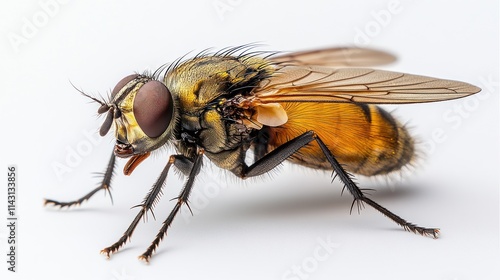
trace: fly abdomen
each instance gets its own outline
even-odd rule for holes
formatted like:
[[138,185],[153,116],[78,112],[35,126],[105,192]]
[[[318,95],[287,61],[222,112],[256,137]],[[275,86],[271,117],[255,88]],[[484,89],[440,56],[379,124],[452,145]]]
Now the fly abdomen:
[[368,176],[381,175],[390,173],[399,170],[404,166],[410,163],[414,157],[415,152],[414,147],[414,140],[403,125],[393,118],[388,112],[381,108],[372,105],[366,107],[366,113],[369,114],[370,124],[369,140],[365,142],[368,144],[369,152],[364,160],[360,161],[356,166],[352,166],[352,172]]
[[[283,107],[288,116],[288,121],[281,126],[269,128],[269,150],[272,150],[307,131],[314,131],[322,140],[345,169],[350,172],[367,176],[382,175],[398,170],[410,162],[414,156],[414,142],[404,126],[397,121],[386,111],[373,105],[342,103],[307,103],[282,103]],[[331,169],[331,165],[323,154],[319,146],[311,144],[302,148],[288,160],[312,168]]]

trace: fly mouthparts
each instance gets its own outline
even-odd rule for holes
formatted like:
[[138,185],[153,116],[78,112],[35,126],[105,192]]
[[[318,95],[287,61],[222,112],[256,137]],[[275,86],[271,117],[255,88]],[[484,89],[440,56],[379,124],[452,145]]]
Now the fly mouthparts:
[[134,151],[132,146],[133,145],[124,143],[118,140],[117,141],[114,151],[115,155],[121,158],[126,158],[132,155]]

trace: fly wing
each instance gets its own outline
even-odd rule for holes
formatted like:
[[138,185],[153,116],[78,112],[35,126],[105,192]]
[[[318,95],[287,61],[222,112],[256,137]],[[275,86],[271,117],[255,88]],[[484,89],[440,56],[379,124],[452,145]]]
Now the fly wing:
[[377,50],[364,48],[346,47],[338,47],[336,48],[332,48],[298,52],[282,55],[274,56],[270,58],[274,63],[294,65],[313,65],[335,67],[360,67],[380,65],[390,63],[396,60],[396,57],[388,53]]
[[345,102],[379,104],[398,104],[431,102],[461,98],[479,92],[481,88],[462,82],[388,71],[359,68],[332,68],[317,66],[283,66],[276,71],[273,76],[263,81],[255,91],[256,102],[263,103],[300,102]]

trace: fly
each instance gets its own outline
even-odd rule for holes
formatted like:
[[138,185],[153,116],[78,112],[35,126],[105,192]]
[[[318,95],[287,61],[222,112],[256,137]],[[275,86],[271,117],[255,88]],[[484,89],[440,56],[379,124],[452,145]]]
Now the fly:
[[[106,115],[99,134],[104,137],[113,126],[116,143],[100,185],[85,196],[75,201],[63,202],[47,199],[44,203],[62,207],[79,205],[101,190],[109,192],[116,158],[129,158],[123,172],[127,176],[154,151],[165,145],[172,145],[178,153],[170,156],[162,172],[141,203],[138,214],[117,242],[100,251],[108,257],[119,250],[130,238],[139,222],[148,212],[152,212],[171,168],[177,168],[187,179],[176,200],[176,204],[151,244],[139,258],[148,262],[182,206],[187,205],[193,185],[205,159],[243,179],[265,174],[286,160],[310,168],[333,171],[354,198],[351,208],[368,204],[408,231],[437,238],[440,229],[420,226],[409,222],[367,197],[353,180],[353,174],[369,176],[390,174],[411,163],[415,156],[414,141],[405,127],[389,113],[376,105],[381,104],[402,104],[432,102],[461,98],[479,92],[478,87],[462,82],[394,72],[360,68],[390,62],[395,58],[384,52],[358,48],[333,48],[284,54],[251,51],[248,45],[227,49],[211,54],[200,54],[191,59],[180,60],[151,74],[134,74],[121,79],[112,91],[108,100],[103,100],[81,93],[101,105],[97,113]],[[253,152],[254,160],[249,166],[245,162],[247,152]]]

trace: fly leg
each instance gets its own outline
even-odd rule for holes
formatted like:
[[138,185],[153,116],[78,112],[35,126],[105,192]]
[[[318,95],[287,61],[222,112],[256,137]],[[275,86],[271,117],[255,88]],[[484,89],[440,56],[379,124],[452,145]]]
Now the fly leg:
[[184,175],[193,169],[193,162],[188,158],[182,155],[172,155],[157,180],[148,193],[141,204],[134,206],[135,207],[140,207],[140,210],[130,225],[123,234],[118,241],[113,244],[112,245],[101,250],[101,254],[105,254],[109,258],[111,254],[119,250],[131,237],[140,220],[150,211],[154,217],[153,209],[160,197],[162,193],[163,186],[170,168],[172,164],[178,168]]
[[166,234],[168,229],[173,221],[176,215],[183,204],[186,204],[191,212],[192,213],[191,209],[189,207],[188,201],[196,175],[198,174],[201,168],[203,155],[204,151],[200,148],[195,156],[194,162],[189,173],[188,178],[184,186],[179,195],[175,199],[178,201],[167,218],[163,223],[161,228],[152,243],[143,254],[139,256],[139,259],[149,262],[149,260],[163,238]]
[[108,193],[112,202],[113,200],[111,193],[111,188],[110,184],[114,173],[115,163],[115,157],[114,153],[112,153],[106,169],[103,174],[103,178],[99,186],[84,196],[79,199],[73,201],[65,202],[61,202],[54,200],[48,199],[44,199],[44,205],[53,204],[51,205],[57,206],[61,208],[74,206],[75,205],[79,205],[85,201],[89,199],[95,194],[100,191],[103,190]]
[[426,236],[431,236],[437,238],[440,229],[435,228],[427,228],[418,226],[407,221],[365,196],[360,188],[353,182],[352,177],[341,165],[317,134],[312,131],[309,131],[287,142],[264,156],[249,167],[244,168],[240,176],[243,178],[261,175],[271,170],[300,149],[305,146],[314,141],[318,144],[324,154],[339,178],[345,185],[354,198],[353,205],[358,202],[358,210],[364,202],[371,206],[401,226],[406,230]]

